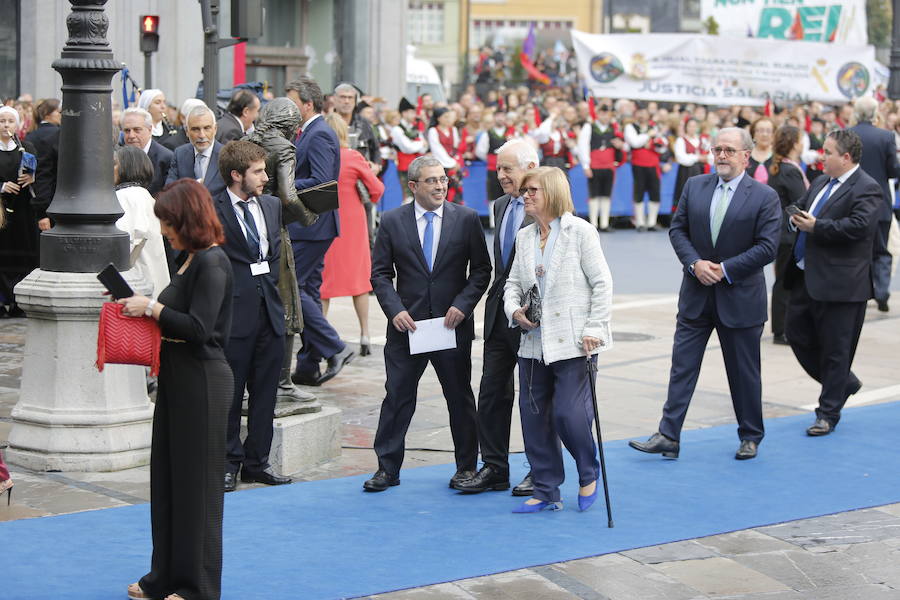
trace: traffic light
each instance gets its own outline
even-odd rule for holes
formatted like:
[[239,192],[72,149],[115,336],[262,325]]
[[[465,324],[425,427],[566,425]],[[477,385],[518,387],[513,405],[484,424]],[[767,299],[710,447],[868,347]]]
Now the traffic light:
[[150,53],[158,51],[159,39],[159,35],[158,31],[159,23],[159,15],[142,15],[140,18],[140,50],[144,53]]

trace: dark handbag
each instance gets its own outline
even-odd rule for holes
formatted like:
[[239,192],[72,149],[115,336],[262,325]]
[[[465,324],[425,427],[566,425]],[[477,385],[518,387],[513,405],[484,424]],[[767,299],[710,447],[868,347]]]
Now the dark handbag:
[[301,190],[297,190],[298,197],[304,205],[316,214],[322,214],[329,211],[338,209],[338,186],[337,181],[332,180],[312,187]]
[[526,293],[524,298],[525,316],[528,320],[536,325],[539,325],[542,314],[542,309],[540,293],[537,284],[534,284]]
[[96,367],[102,372],[105,364],[119,364],[138,365],[150,367],[150,375],[155,376],[159,373],[160,359],[161,334],[158,323],[152,317],[130,317],[123,314],[123,306],[114,302],[107,302],[102,305],[98,330]]

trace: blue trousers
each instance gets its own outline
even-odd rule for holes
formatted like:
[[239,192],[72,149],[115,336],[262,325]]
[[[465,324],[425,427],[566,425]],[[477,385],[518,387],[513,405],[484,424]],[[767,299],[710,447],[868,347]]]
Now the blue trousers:
[[599,469],[596,445],[592,434],[593,410],[585,357],[579,357],[555,362],[548,365],[537,360],[518,358],[520,389],[519,405],[526,455],[530,464],[534,485],[534,499],[556,503],[561,500],[559,488],[565,478],[561,442],[575,459],[579,478],[579,486],[585,486],[598,479]]
[[304,324],[304,328],[301,334],[302,348],[298,353],[296,371],[304,373],[318,373],[319,363],[323,358],[329,358],[342,351],[345,345],[323,314],[320,293],[325,254],[334,239],[319,241],[293,240],[292,245]]

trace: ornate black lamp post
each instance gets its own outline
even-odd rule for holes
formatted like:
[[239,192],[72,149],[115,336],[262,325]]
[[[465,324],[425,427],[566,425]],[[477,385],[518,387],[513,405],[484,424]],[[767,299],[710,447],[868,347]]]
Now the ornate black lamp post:
[[69,36],[59,58],[51,64],[62,76],[62,116],[57,187],[48,212],[55,226],[41,235],[41,269],[47,271],[81,273],[97,272],[111,262],[121,271],[129,268],[129,235],[114,226],[123,213],[114,193],[112,160],[113,144],[111,109],[112,76],[122,67],[114,59],[106,38],[109,22],[104,10],[107,0],[69,0],[73,10],[65,20]]

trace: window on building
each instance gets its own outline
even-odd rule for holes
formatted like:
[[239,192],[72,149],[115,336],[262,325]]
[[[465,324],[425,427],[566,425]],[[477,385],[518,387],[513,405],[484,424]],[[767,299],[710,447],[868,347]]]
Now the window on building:
[[682,0],[681,9],[681,15],[682,19],[699,19],[701,12],[701,4],[700,0]]
[[445,7],[444,2],[437,1],[409,0],[408,5],[408,28],[410,43],[424,45],[443,44],[445,40],[444,32],[445,18]]
[[19,96],[19,0],[0,0],[0,12],[4,17],[0,22],[0,97],[14,97]]

